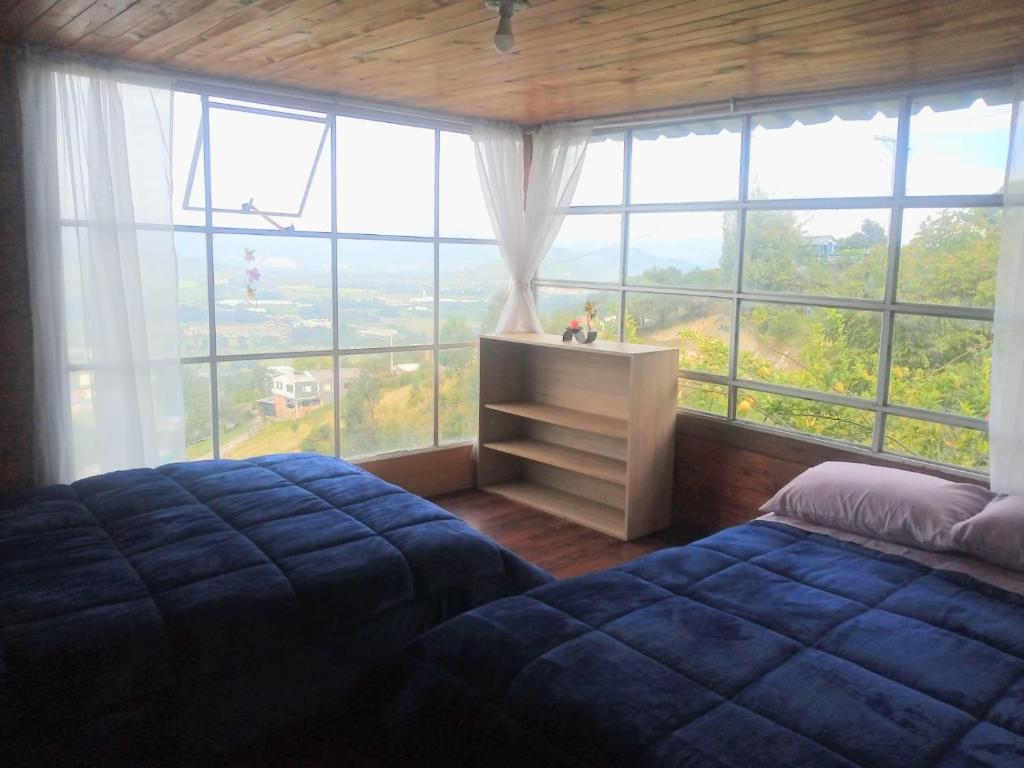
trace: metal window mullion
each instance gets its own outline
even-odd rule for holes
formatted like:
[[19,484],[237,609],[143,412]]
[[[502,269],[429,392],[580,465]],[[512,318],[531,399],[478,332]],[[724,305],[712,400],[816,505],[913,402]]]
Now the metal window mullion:
[[887,255],[885,287],[884,292],[885,308],[883,312],[876,386],[876,416],[871,449],[878,453],[884,452],[887,415],[885,408],[888,398],[895,320],[895,307],[898,294],[897,290],[902,232],[903,204],[905,197],[909,147],[909,137],[911,110],[911,99],[907,97],[901,101],[897,126],[893,180],[893,202],[890,212],[889,243]]
[[440,402],[439,388],[440,384],[440,355],[439,344],[440,320],[439,315],[440,303],[439,299],[440,261],[440,212],[441,134],[439,129],[435,129],[434,144],[433,236],[433,341],[432,345],[433,371],[433,445],[438,446],[440,437],[439,422],[440,416],[439,412]]
[[626,294],[625,287],[627,280],[627,276],[629,252],[629,236],[630,218],[628,212],[631,196],[632,156],[632,130],[627,130],[624,135],[623,157],[622,192],[621,206],[619,207],[620,223],[620,253],[619,298],[618,337],[620,341],[624,341],[626,332]]
[[[740,341],[741,301],[745,246],[747,208],[749,201],[750,149],[752,124],[751,117],[747,115],[743,118],[741,134],[737,199],[739,206],[736,212],[736,238],[735,271],[731,307],[732,317],[728,369],[730,382],[735,382],[738,378],[738,366]],[[727,394],[727,420],[735,422],[738,402],[738,389],[734,383],[730,383]]]
[[336,235],[338,224],[338,207],[337,121],[335,115],[329,114],[330,145],[329,150],[330,178],[331,257],[332,279],[332,350],[331,354],[334,386],[333,398],[334,412],[333,417],[334,451],[336,457],[341,457],[341,416],[340,409],[341,387],[339,347],[340,341],[340,293],[338,239]]
[[209,97],[204,93],[201,97],[201,117],[204,177],[204,210],[207,281],[208,321],[208,334],[211,410],[211,446],[214,459],[220,459],[219,385],[216,316],[216,294],[213,237],[213,230],[210,123],[209,118]]

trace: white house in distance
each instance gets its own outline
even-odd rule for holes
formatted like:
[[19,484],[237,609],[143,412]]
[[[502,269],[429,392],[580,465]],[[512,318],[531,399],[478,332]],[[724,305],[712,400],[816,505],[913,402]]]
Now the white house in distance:
[[[264,417],[278,419],[299,419],[308,413],[321,407],[331,400],[334,386],[332,370],[311,370],[299,371],[290,366],[272,366],[267,369],[268,379],[267,383],[268,395],[258,401],[259,412]],[[359,375],[359,370],[354,368],[340,368],[342,397],[353,379]]]

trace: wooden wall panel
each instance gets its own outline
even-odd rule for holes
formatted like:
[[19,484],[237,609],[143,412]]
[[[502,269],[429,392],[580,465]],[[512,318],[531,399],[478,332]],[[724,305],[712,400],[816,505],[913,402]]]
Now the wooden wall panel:
[[499,56],[491,46],[497,16],[475,0],[0,0],[0,38],[166,66],[174,69],[284,85],[467,116],[508,120],[524,124],[669,108],[681,105],[905,82],[975,72],[1024,62],[1024,4],[1019,0],[795,0],[531,0],[529,9],[514,17],[517,50]]
[[34,472],[34,458],[32,420],[33,380],[32,335],[28,288],[28,267],[25,244],[23,187],[19,132],[20,117],[16,85],[16,70],[13,52],[0,44],[0,358],[4,370],[3,404],[0,408],[0,491],[25,487],[31,484]]
[[758,508],[779,489],[803,471],[824,461],[847,461],[906,468],[964,482],[962,476],[892,457],[881,456],[748,429],[724,421],[686,414],[678,414],[676,424],[676,451],[674,515],[678,522],[712,531],[745,522],[759,515]]
[[384,479],[420,496],[434,496],[475,487],[476,481],[476,466],[471,454],[471,445],[460,445],[444,448],[386,456],[359,463],[361,467]]

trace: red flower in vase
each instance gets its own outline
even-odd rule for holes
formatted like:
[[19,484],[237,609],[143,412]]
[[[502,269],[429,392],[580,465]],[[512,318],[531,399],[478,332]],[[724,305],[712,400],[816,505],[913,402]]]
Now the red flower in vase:
[[580,329],[580,323],[578,319],[573,319],[569,322],[568,327],[574,331]]

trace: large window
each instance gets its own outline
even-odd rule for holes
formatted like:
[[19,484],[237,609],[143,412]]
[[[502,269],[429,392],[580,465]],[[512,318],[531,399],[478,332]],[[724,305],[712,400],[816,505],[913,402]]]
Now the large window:
[[680,348],[679,407],[745,423],[982,472],[988,468],[987,427],[995,271],[1011,112],[1008,94],[993,90],[926,95],[620,131],[594,136],[569,217],[542,270],[537,301],[547,331],[558,332],[592,300],[603,337]]
[[482,329],[493,327],[504,298],[506,280],[478,185],[471,139],[443,124],[404,124],[309,109],[270,100],[259,103],[182,90],[175,94],[174,173],[180,343],[183,365],[188,456],[238,458],[260,454],[303,450],[353,458],[471,440],[476,436],[477,338]]

